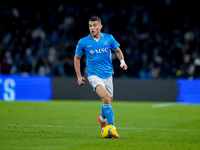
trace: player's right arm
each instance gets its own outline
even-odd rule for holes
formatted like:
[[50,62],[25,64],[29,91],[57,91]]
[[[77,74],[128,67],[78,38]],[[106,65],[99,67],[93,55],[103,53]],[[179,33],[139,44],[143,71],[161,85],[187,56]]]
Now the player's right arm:
[[84,51],[84,49],[82,45],[82,40],[80,39],[76,47],[74,59],[74,64],[75,70],[77,77],[79,86],[80,85],[86,84],[82,81],[85,80],[85,78],[81,76],[81,72],[80,65],[81,56],[83,55]]
[[74,64],[75,70],[77,77],[79,86],[80,85],[82,85],[86,83],[82,81],[85,80],[85,78],[81,76],[80,63],[80,61],[81,57],[80,57],[76,54],[75,53],[74,60]]

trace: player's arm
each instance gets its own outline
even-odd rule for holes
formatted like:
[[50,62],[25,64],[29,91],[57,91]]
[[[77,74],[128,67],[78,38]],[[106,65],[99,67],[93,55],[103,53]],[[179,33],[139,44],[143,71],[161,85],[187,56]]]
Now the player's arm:
[[120,67],[124,69],[122,70],[127,70],[128,66],[126,64],[124,60],[124,57],[122,52],[120,48],[116,49],[118,50],[115,50],[115,52],[117,56],[120,61]]
[[80,57],[76,54],[75,53],[74,60],[74,64],[75,70],[77,77],[79,86],[80,85],[86,84],[82,81],[85,80],[85,78],[81,76],[80,63],[81,57]]

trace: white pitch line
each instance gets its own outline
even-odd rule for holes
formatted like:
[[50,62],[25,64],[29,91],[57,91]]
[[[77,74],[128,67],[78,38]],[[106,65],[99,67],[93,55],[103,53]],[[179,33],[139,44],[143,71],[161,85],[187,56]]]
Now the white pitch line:
[[178,105],[175,103],[162,103],[160,104],[156,104],[152,105],[152,108],[161,108],[166,107]]
[[[57,128],[101,128],[98,126],[91,126],[93,127],[89,126],[72,126],[56,125],[30,125],[14,124],[7,124],[1,125],[0,123],[0,126],[4,126],[19,127],[41,127],[54,128],[52,127]],[[164,131],[183,131],[181,132],[186,131],[186,132],[190,131],[200,131],[200,130],[183,129],[177,129],[161,128],[142,128],[132,127],[134,128],[128,127],[117,127],[117,129],[126,130],[149,130]]]

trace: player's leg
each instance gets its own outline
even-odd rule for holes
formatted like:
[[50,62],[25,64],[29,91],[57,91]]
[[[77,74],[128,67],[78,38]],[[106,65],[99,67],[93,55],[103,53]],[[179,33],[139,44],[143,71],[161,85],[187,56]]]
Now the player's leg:
[[102,105],[102,115],[101,115],[102,117],[105,116],[109,125],[114,125],[115,127],[114,122],[114,113],[111,105],[111,101],[110,96],[108,92],[104,87],[105,86],[103,86],[99,84],[99,85],[96,86],[96,92],[102,100],[103,104]]
[[114,117],[113,119],[114,115],[113,110],[111,106],[111,95],[110,91],[107,91],[105,87],[105,82],[100,78],[96,76],[91,76],[89,77],[88,78],[89,82],[92,86],[93,88],[99,96],[101,99],[103,103],[102,106],[102,111],[101,116],[98,116],[98,119],[101,124],[102,127],[105,126],[106,122],[106,118],[108,122],[108,123],[114,125]]
[[[100,85],[104,87],[105,85],[103,81],[103,80],[96,76],[92,76],[88,77],[88,80],[91,85],[92,86],[94,91],[96,90],[97,85]],[[100,123],[102,128],[106,125],[107,125],[106,118],[106,117],[103,110],[103,104],[102,107],[102,111],[101,116],[100,114],[97,118]],[[101,97],[105,97],[107,96],[103,96]]]
[[[102,101],[107,102],[105,103],[109,103],[107,104],[103,103],[102,106],[102,112],[101,116],[98,116],[99,117],[98,119],[100,123],[106,121],[106,119],[103,119],[106,118],[107,118],[108,123],[109,125],[113,125],[114,126],[116,131],[117,131],[117,130],[114,124],[114,113],[112,108],[111,103],[113,99],[113,97],[110,97],[112,94],[113,96],[113,94],[109,92],[108,94],[109,89],[108,91],[106,90],[105,92],[104,88],[105,90],[104,86],[100,86],[102,85],[98,86],[97,85],[96,90],[97,94],[101,97]],[[119,138],[119,134],[117,133],[115,136],[115,138]],[[103,127],[107,124],[102,124],[104,125],[100,125]],[[105,94],[106,94],[106,96],[101,96]],[[103,116],[106,116],[103,118],[102,115]],[[101,119],[102,117],[102,120],[99,119]],[[108,97],[109,94],[109,98]]]
[[97,88],[95,89],[97,94],[98,94],[104,104],[110,104],[111,102],[111,100],[109,94],[103,85],[99,84],[95,87]]
[[109,96],[107,92],[103,86],[99,84],[98,86],[100,87],[96,87],[96,93],[98,94],[102,101],[103,102],[102,107],[102,109],[101,107],[102,111],[101,116],[99,116],[102,123],[103,121],[103,124],[106,120],[106,116],[104,112],[104,106],[103,108],[104,105],[103,104],[109,104],[111,102],[109,98]]
[[113,77],[112,76],[107,79],[104,79],[105,87],[109,94],[111,102],[112,102],[113,98]]
[[[88,79],[90,83],[95,90],[96,92],[102,100],[103,104],[102,105],[102,111],[101,115],[98,116],[98,119],[100,123],[102,128],[107,124],[106,121],[107,118],[108,124],[115,126],[114,123],[114,113],[112,108],[111,103],[113,99],[113,89],[112,76],[107,80],[103,80],[95,76],[92,77],[89,77]],[[118,133],[115,137],[116,138],[120,137],[119,136]]]
[[[104,79],[104,82],[106,90],[108,93],[110,97],[110,104],[112,104],[113,96],[113,77],[112,76],[107,79]],[[114,121],[114,111],[113,113],[113,123]],[[114,126],[114,123],[113,124]]]
[[[108,92],[110,96],[111,103],[112,105],[113,97],[113,80],[112,76],[109,78],[104,80],[105,85],[106,89]],[[115,136],[115,138],[118,138],[119,137],[118,132]],[[113,114],[113,119],[114,117],[114,112]],[[116,126],[115,129],[117,132]]]

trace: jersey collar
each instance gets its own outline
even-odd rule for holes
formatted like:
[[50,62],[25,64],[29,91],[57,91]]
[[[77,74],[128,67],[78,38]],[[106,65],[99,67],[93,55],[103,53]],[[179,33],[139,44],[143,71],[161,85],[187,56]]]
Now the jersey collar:
[[[91,35],[91,32],[88,36],[89,39],[93,39]],[[103,33],[99,33],[101,34],[100,39],[104,37],[104,34]]]

